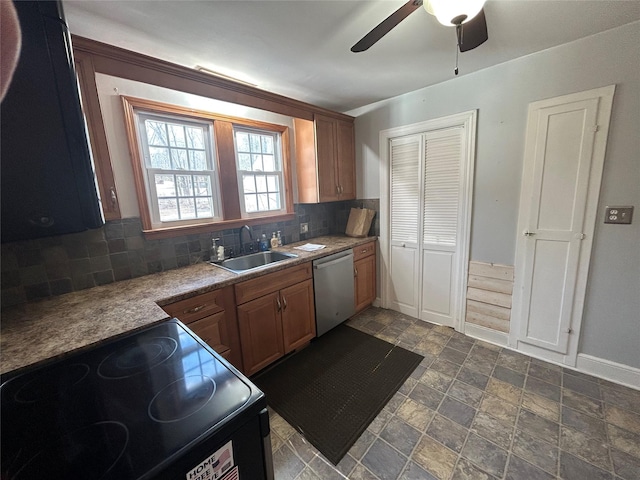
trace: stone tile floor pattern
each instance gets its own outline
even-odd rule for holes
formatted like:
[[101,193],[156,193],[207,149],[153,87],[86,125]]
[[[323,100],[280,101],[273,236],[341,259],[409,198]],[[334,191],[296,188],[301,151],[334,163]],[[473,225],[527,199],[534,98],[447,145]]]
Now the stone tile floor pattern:
[[338,479],[367,480],[496,479],[519,480],[557,479],[574,480],[640,480],[640,392],[542,361],[468,337],[449,328],[429,324],[389,310],[371,308],[348,321],[348,325],[425,356],[424,360],[371,424],[336,467],[329,462],[279,415],[271,411],[272,441],[276,480],[329,480]]

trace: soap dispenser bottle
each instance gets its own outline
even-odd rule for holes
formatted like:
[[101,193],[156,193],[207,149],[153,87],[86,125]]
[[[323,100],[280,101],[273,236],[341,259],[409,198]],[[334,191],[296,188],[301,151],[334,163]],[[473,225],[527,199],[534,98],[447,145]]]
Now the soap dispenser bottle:
[[275,248],[278,247],[278,239],[275,232],[272,233],[272,239],[271,237],[270,242],[271,248]]

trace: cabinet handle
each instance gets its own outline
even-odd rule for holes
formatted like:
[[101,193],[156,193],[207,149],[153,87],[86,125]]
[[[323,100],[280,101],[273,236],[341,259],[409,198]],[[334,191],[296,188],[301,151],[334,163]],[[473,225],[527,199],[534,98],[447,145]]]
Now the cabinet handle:
[[354,266],[354,276],[357,277],[358,275],[357,267],[356,269]]
[[282,297],[283,307],[285,309],[287,308],[287,304],[286,299],[283,295]]
[[336,185],[336,194],[339,194],[340,192],[339,187],[340,186]]
[[367,253],[368,249],[364,248],[366,249],[362,249],[361,253]]
[[202,304],[204,305],[197,306],[187,310],[183,311],[183,313],[195,313],[205,308],[206,306],[206,304]]
[[343,192],[343,188],[341,184],[339,187],[340,191],[339,192],[341,195]]
[[280,298],[278,297],[276,297],[277,309],[277,311],[281,311],[282,307],[280,300]]

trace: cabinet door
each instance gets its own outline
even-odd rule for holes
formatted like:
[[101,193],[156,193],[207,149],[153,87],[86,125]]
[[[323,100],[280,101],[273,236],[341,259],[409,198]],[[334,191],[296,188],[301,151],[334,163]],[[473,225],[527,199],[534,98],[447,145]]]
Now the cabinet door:
[[230,350],[226,325],[225,313],[224,311],[203,318],[189,324],[188,327],[199,337],[216,351],[221,354]]
[[282,304],[282,324],[285,353],[288,353],[303,345],[316,336],[316,329],[314,305],[313,285],[311,279],[284,289],[280,291],[280,297]]
[[339,120],[337,123],[337,159],[336,164],[340,195],[340,200],[348,200],[356,198],[355,150],[354,133],[354,127],[353,123]]
[[315,123],[317,164],[318,176],[319,201],[323,202],[339,200],[337,171],[336,160],[337,151],[336,140],[336,126],[337,120],[319,115],[314,116]]
[[284,355],[282,330],[279,293],[275,292],[238,306],[237,310],[240,336],[241,341],[244,372],[248,375],[255,373]]
[[355,273],[355,304],[356,312],[360,311],[372,304],[376,296],[376,255],[371,255],[361,259],[354,263]]

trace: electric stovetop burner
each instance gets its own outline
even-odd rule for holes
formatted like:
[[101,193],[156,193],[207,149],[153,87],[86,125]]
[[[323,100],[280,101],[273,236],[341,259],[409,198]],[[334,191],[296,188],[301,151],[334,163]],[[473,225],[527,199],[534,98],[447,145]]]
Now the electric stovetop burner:
[[191,416],[205,406],[214,396],[216,389],[216,384],[213,379],[205,376],[186,376],[170,384],[163,389],[154,397],[149,406],[148,412],[150,417],[154,420],[160,422],[175,422]]
[[[63,436],[53,440],[28,461],[18,470],[13,478],[17,480],[42,478],[43,474],[47,478],[88,479],[102,479],[115,466],[125,450],[129,439],[129,435],[127,427],[121,423],[105,421],[92,424],[78,429]],[[74,461],[70,463],[62,463],[58,461],[70,447],[73,448]]]
[[107,356],[98,368],[98,373],[101,377],[111,379],[120,379],[129,377],[143,373],[170,358],[175,352],[177,348],[177,341],[168,337],[157,337],[139,342],[129,344]]
[[20,383],[16,382],[9,382],[2,387],[3,399],[3,403],[10,399],[19,403],[33,403],[61,397],[69,394],[71,390],[83,381],[88,375],[90,370],[89,366],[83,363],[73,363],[48,370],[47,372],[37,375],[25,382]]
[[0,386],[2,434],[0,438],[0,478],[12,480],[34,478],[92,480],[122,480],[150,478],[149,473],[173,461],[206,436],[216,431],[254,402],[257,392],[177,320],[170,320],[101,346],[66,357],[54,363],[17,375],[4,375]]

